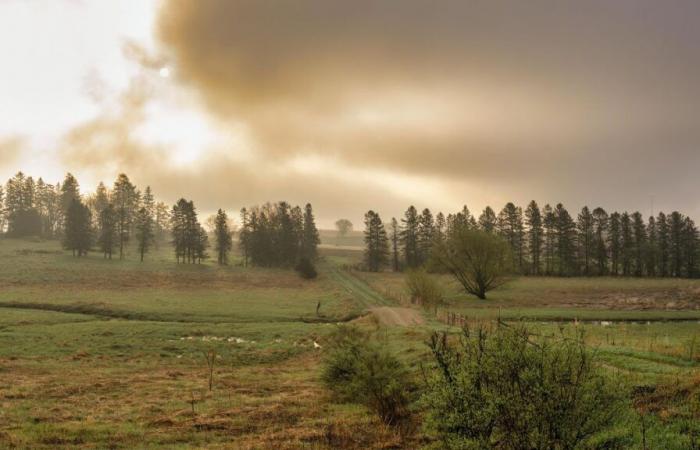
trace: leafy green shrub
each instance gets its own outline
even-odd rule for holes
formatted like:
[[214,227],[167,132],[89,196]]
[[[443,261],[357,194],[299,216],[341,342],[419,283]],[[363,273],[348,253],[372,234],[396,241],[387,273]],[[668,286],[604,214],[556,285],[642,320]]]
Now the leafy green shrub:
[[398,426],[410,418],[410,393],[413,389],[405,366],[385,349],[372,340],[371,335],[351,326],[341,326],[331,337],[330,349],[324,358],[322,380],[340,401],[362,403],[376,413],[385,424]]
[[437,281],[429,274],[424,270],[420,269],[407,271],[405,277],[406,286],[412,303],[420,304],[426,307],[436,307],[443,303],[444,297],[443,289]]
[[302,278],[307,279],[313,279],[317,277],[317,272],[315,267],[313,263],[310,259],[304,257],[300,259],[300,260],[296,267],[296,270]]
[[581,336],[534,340],[526,328],[501,325],[492,330],[480,328],[473,333],[465,328],[458,345],[450,343],[446,334],[432,336],[430,345],[437,367],[429,381],[424,400],[427,410],[427,429],[441,439],[441,448],[506,449],[578,449],[594,434],[606,429],[622,405],[622,390],[593,365],[592,356],[583,344]]

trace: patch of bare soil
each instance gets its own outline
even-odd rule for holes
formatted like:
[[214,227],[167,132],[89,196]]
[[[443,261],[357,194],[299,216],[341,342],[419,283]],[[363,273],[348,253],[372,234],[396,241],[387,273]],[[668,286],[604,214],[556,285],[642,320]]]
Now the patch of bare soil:
[[370,309],[370,312],[378,319],[381,324],[391,326],[407,326],[420,325],[425,322],[424,318],[420,312],[416,309],[401,307],[376,307]]

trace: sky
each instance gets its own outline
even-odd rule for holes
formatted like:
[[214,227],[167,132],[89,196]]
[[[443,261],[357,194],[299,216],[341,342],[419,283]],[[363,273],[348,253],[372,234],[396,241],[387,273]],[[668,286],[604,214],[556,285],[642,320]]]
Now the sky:
[[476,213],[488,204],[498,211],[508,200],[523,206],[533,198],[541,204],[563,202],[573,213],[583,205],[648,213],[678,209],[700,219],[696,174],[700,168],[700,26],[700,2],[639,0],[546,1],[542,0],[278,0],[270,3],[257,0],[1,0],[0,7],[0,180],[19,170],[54,183],[70,170],[88,193],[101,179],[110,185],[120,172],[126,172],[138,186],[150,185],[158,197],[171,203],[184,195],[206,213],[221,207],[235,215],[242,206],[283,199],[295,204],[313,203],[321,227],[330,227],[337,218],[348,217],[359,229],[364,211],[375,209],[386,219],[402,214],[408,205],[447,212],[459,210],[464,203]]

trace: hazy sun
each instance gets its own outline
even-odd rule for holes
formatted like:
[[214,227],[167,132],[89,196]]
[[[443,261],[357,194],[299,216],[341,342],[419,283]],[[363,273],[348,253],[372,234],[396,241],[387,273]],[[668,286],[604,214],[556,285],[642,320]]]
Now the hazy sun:
[[170,75],[170,69],[167,67],[162,67],[159,71],[159,75],[164,78],[168,78]]

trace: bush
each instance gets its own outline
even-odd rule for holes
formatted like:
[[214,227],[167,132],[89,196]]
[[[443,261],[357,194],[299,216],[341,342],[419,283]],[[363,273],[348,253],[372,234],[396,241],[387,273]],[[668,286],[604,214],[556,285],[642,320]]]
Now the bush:
[[445,240],[437,243],[431,254],[430,267],[452,274],[468,294],[473,295],[480,299],[485,299],[488,292],[502,285],[509,280],[507,276],[512,271],[512,259],[510,246],[501,236],[483,231],[464,228],[459,228]]
[[296,270],[302,278],[307,279],[315,279],[317,276],[317,272],[313,263],[310,259],[306,258],[302,258],[296,266]]
[[408,292],[412,303],[417,303],[427,307],[436,307],[444,302],[444,294],[442,288],[436,280],[424,270],[411,270],[406,273],[405,280]]
[[373,410],[386,425],[401,425],[410,418],[410,394],[413,390],[406,368],[400,361],[371,339],[370,335],[354,327],[342,326],[331,337],[330,351],[326,355],[323,365],[322,380],[340,401],[361,403]]
[[445,334],[434,334],[429,344],[438,367],[429,381],[424,401],[428,410],[426,428],[441,440],[441,448],[556,449],[577,449],[596,433],[606,429],[623,406],[622,390],[594,366],[591,354],[585,347],[580,336],[533,340],[527,329],[521,326],[512,328],[502,325],[490,331],[481,328],[472,333],[466,328],[458,345],[450,344]]

